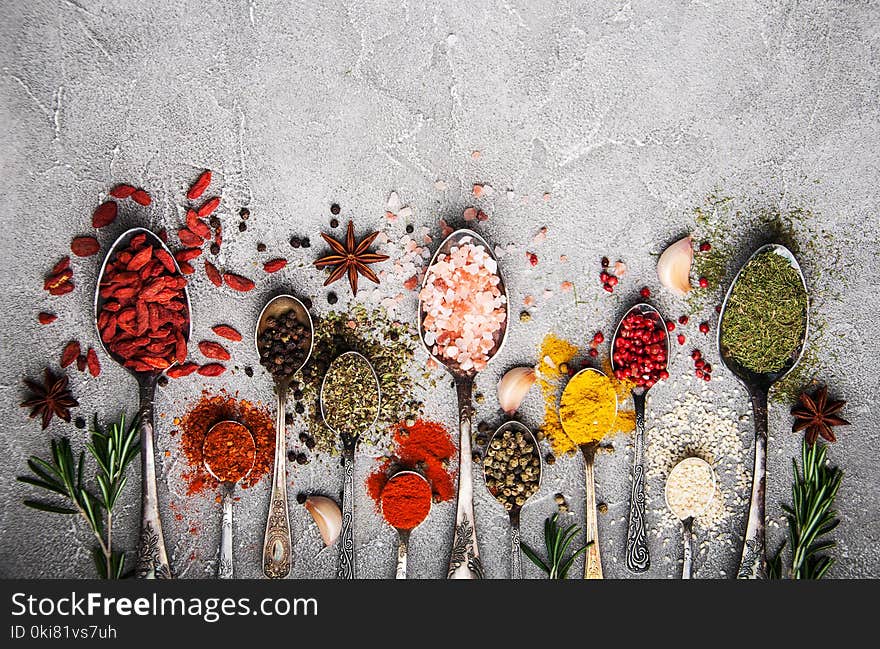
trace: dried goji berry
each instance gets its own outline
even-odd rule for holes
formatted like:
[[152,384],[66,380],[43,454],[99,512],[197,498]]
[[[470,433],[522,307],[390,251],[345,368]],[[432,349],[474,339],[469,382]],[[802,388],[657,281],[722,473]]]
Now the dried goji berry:
[[43,325],[47,325],[53,322],[57,319],[57,315],[52,313],[44,312],[40,312],[38,315],[38,319],[39,323]]
[[135,254],[127,264],[126,266],[126,270],[131,271],[137,271],[144,267],[152,258],[153,250],[152,246],[146,246]]
[[48,277],[44,281],[44,290],[50,290],[67,282],[72,278],[73,272],[71,268],[66,268]]
[[207,260],[205,260],[205,268],[206,274],[208,278],[214,285],[218,287],[222,286],[223,281],[220,273],[214,264]]
[[167,376],[174,379],[184,377],[189,375],[196,371],[199,367],[197,363],[191,362],[173,366],[166,371]]
[[199,246],[204,242],[204,238],[187,228],[180,228],[177,233],[179,239],[184,245],[191,246]]
[[165,228],[161,228],[157,233],[158,238],[162,241],[162,242],[167,244],[168,238],[167,230]]
[[65,270],[70,268],[70,256],[64,256],[50,271],[49,275],[55,275]]
[[173,258],[166,250],[159,248],[154,250],[154,255],[169,273],[175,273],[177,269]]
[[202,172],[202,173],[189,189],[187,193],[187,198],[191,200],[195,200],[199,198],[210,184],[212,177],[212,173],[209,169]]
[[149,206],[151,203],[151,197],[145,190],[141,189],[136,189],[131,196],[132,200],[143,206]]
[[76,358],[76,366],[78,371],[83,372],[86,368],[87,364],[87,360],[85,355],[81,354]]
[[229,273],[224,273],[223,277],[226,283],[233,289],[237,291],[244,292],[250,291],[255,287],[255,283],[251,280],[240,275]]
[[100,376],[101,368],[99,360],[94,348],[89,348],[86,357],[86,362],[89,372],[94,377]]
[[287,264],[287,260],[283,258],[279,258],[268,261],[264,265],[264,270],[269,273],[273,273],[279,271],[284,268]]
[[70,281],[66,281],[59,285],[49,289],[49,293],[54,296],[58,296],[66,294],[72,292],[76,286]]
[[224,365],[217,363],[211,363],[200,366],[198,372],[201,376],[212,377],[218,376],[222,374],[226,371],[226,367]]
[[228,351],[220,344],[212,341],[202,341],[198,343],[199,349],[205,357],[216,360],[224,360],[222,361],[230,360],[231,357]]
[[213,327],[212,330],[215,334],[229,340],[237,342],[242,340],[242,335],[235,329],[229,325],[221,324]]
[[71,249],[74,254],[80,257],[88,257],[94,255],[101,249],[97,239],[91,236],[80,236],[73,239],[71,243]]
[[220,203],[220,197],[213,197],[207,201],[200,207],[198,208],[197,213],[198,217],[204,217],[209,215],[216,210]]
[[68,343],[63,350],[61,357],[60,364],[62,368],[65,368],[74,362],[80,354],[80,346],[78,341],[73,340]]
[[114,222],[117,216],[118,209],[115,201],[107,201],[98,206],[98,207],[94,212],[92,218],[92,226],[95,228],[99,228],[104,227]]
[[178,262],[185,261],[189,261],[196,258],[202,254],[202,250],[199,248],[189,248],[178,251],[174,254],[175,258]]
[[183,275],[192,275],[195,271],[194,267],[189,262],[185,261],[180,261],[178,264],[180,271]]
[[136,191],[136,187],[128,184],[119,184],[110,190],[109,194],[116,198],[122,199],[126,199],[132,196],[132,194]]
[[[197,217],[192,220],[188,216],[187,222],[188,228],[194,233],[205,240],[210,239],[212,235],[210,227],[203,221]],[[190,210],[188,213],[192,213]]]

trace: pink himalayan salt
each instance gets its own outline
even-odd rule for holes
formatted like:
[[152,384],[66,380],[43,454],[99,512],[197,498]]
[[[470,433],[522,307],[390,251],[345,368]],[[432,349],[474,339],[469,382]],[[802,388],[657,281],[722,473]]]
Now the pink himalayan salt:
[[563,292],[569,292],[572,290],[573,286],[572,282],[568,281],[563,281],[560,286],[560,287]]
[[535,300],[534,296],[530,295],[526,295],[523,300],[523,305],[527,307],[533,306],[535,304]]
[[445,219],[440,219],[439,223],[441,228],[441,233],[444,238],[450,235],[453,231],[452,227],[448,225]]
[[476,220],[477,216],[477,209],[473,207],[469,207],[464,210],[463,215],[463,219],[468,222]]
[[425,313],[423,323],[425,331],[424,339],[435,357],[454,362],[460,369],[466,371],[484,369],[496,342],[496,336],[506,321],[506,299],[499,288],[500,278],[497,273],[497,264],[483,246],[472,243],[470,237],[464,237],[460,246],[453,246],[447,254],[440,255],[427,271],[427,281],[418,295]]
[[473,193],[474,196],[478,198],[483,194],[483,190],[484,190],[483,186],[479,184],[474,184],[472,189]]

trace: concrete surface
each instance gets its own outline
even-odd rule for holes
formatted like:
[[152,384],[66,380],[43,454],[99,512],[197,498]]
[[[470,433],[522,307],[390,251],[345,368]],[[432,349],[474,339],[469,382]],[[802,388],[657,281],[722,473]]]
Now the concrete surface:
[[[14,481],[31,453],[44,453],[49,435],[70,434],[82,444],[82,432],[57,422],[44,434],[17,404],[23,397],[22,377],[37,375],[71,337],[95,346],[90,302],[99,257],[75,261],[77,291],[51,299],[41,289],[42,277],[77,234],[90,232],[89,215],[111,185],[125,180],[147,188],[156,199],[149,210],[125,205],[120,220],[99,237],[104,245],[132,223],[176,229],[187,183],[204,167],[215,169],[224,200],[220,213],[227,228],[221,263],[260,279],[257,290],[245,296],[215,289],[200,275],[192,282],[196,341],[221,319],[248,333],[265,297],[280,285],[314,297],[317,311],[327,309],[321,274],[307,266],[321,248],[292,253],[286,241],[294,232],[317,240],[336,201],[363,231],[384,226],[385,200],[392,189],[414,210],[413,222],[439,234],[438,217],[453,219],[474,202],[491,216],[478,229],[497,245],[514,244],[501,261],[517,314],[526,294],[539,297],[531,323],[512,322],[509,345],[477,383],[487,397],[477,415],[498,423],[495,380],[507,366],[535,362],[537,343],[551,330],[585,344],[596,329],[610,332],[621,309],[644,283],[656,288],[655,256],[668,241],[693,226],[693,210],[715,191],[747,206],[810,209],[796,233],[821,241],[802,255],[822,330],[820,377],[849,402],[844,413],[851,422],[829,454],[847,473],[840,495],[836,577],[876,577],[880,568],[877,477],[879,357],[874,315],[880,307],[877,250],[880,7],[873,2],[405,2],[314,2],[307,9],[279,1],[170,2],[4,1],[0,8],[0,212],[3,224],[0,433],[0,577],[91,576],[88,531],[77,520],[27,510],[19,503],[34,490]],[[271,400],[270,380],[237,373],[219,379],[178,381],[160,393],[159,442],[166,539],[179,577],[213,576],[220,514],[212,499],[182,497],[177,452],[168,424],[205,385],[227,387],[249,398]],[[598,496],[609,505],[599,522],[606,576],[622,578],[630,461],[625,439],[616,439],[617,451],[597,464]],[[675,380],[651,393],[648,418],[667,411],[687,390],[698,390],[710,408],[728,401],[737,418],[749,412],[745,393],[720,366],[708,387],[689,378],[690,360],[680,353],[672,364]],[[789,498],[790,458],[799,447],[784,403],[771,410],[768,501],[771,549],[782,539],[779,503]],[[69,371],[82,415],[134,411],[135,383],[102,355],[105,371],[98,380]],[[582,466],[576,457],[548,468],[543,489],[524,513],[524,537],[534,545],[557,491],[567,495],[575,521],[583,521]],[[361,577],[392,577],[395,533],[381,524],[361,489],[356,536]],[[436,578],[445,575],[454,506],[445,503],[413,537],[411,577]],[[268,483],[243,493],[237,514],[239,576],[258,576]],[[702,549],[696,568],[702,578],[733,575],[744,521],[743,493],[731,493],[732,518]],[[506,518],[477,480],[476,508],[482,553],[489,578],[507,576]],[[324,550],[306,511],[291,503],[297,577],[328,578],[334,573],[335,551]],[[677,531],[663,524],[662,481],[648,485],[653,578],[676,574]],[[292,491],[335,491],[342,485],[335,458],[292,468]],[[615,296],[604,295],[594,280],[602,254],[628,261],[630,273]],[[138,505],[135,472],[115,537],[124,547],[134,548]],[[747,215],[730,218],[728,239],[743,259],[759,237]],[[452,391],[427,394],[429,414],[453,425]],[[257,266],[271,255],[289,255],[296,263],[268,279]],[[740,421],[741,462],[750,467],[751,422]],[[533,391],[523,409],[524,422],[538,425],[542,405]],[[237,210],[246,204],[253,213],[247,233],[237,232]],[[684,312],[684,304],[663,293],[657,303],[672,315]],[[399,304],[398,317],[416,320],[412,295]],[[475,202],[472,183],[490,184],[495,194]],[[51,327],[35,323],[41,308],[60,314]],[[245,346],[236,361],[257,366],[255,352]],[[579,298],[559,290],[564,279],[576,283]],[[548,240],[534,245],[531,237],[546,224]],[[172,502],[187,514],[176,522],[167,506]],[[526,249],[540,255],[537,268],[526,263]],[[357,467],[363,478],[371,467],[365,453]],[[400,280],[388,280],[382,290],[400,292]],[[270,246],[265,256],[254,252],[257,240]],[[526,577],[541,576],[527,563]]]

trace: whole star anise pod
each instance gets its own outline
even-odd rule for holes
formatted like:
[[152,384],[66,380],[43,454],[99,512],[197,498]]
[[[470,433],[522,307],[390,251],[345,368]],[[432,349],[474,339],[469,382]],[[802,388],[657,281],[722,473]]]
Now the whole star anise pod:
[[54,375],[47,367],[44,372],[44,380],[43,384],[27,379],[23,379],[25,384],[31,392],[30,398],[20,403],[22,407],[31,408],[30,418],[41,416],[42,429],[46,429],[54,415],[67,422],[71,421],[70,408],[80,405],[74,397],[68,387],[68,378],[66,374]]
[[811,396],[805,392],[800,395],[798,405],[792,408],[791,413],[795,419],[792,429],[794,433],[805,429],[805,439],[810,445],[814,444],[819,436],[830,442],[836,442],[836,437],[833,431],[833,427],[843,425],[849,425],[849,422],[837,415],[846,403],[844,400],[828,400],[827,386],[823,386]]
[[385,255],[367,251],[379,233],[373,232],[358,243],[355,238],[353,222],[349,221],[346,234],[345,243],[340,242],[326,234],[321,233],[322,237],[332,249],[332,253],[320,258],[314,262],[315,267],[320,268],[335,266],[324,283],[325,287],[347,274],[353,294],[357,294],[359,274],[379,285],[380,280],[368,266],[371,264],[386,261],[389,257]]

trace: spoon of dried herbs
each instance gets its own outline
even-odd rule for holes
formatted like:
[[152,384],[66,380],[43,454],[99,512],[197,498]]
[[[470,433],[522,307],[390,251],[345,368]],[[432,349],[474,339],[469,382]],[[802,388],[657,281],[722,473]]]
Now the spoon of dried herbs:
[[748,519],[738,574],[738,578],[767,578],[767,569],[765,534],[765,501],[768,422],[768,394],[771,386],[794,368],[803,354],[809,323],[808,297],[806,283],[796,258],[785,246],[770,244],[758,248],[746,262],[733,280],[722,305],[717,342],[721,360],[746,388],[751,401],[755,431],[755,448],[753,478]]
[[379,380],[371,363],[360,352],[348,351],[339,355],[330,365],[323,381],[320,394],[320,410],[325,424],[340,437],[343,446],[342,457],[344,473],[342,505],[343,517],[337,578],[344,579],[356,579],[356,569],[353,533],[354,513],[354,482],[355,452],[362,433],[375,425],[379,415],[381,396]]

